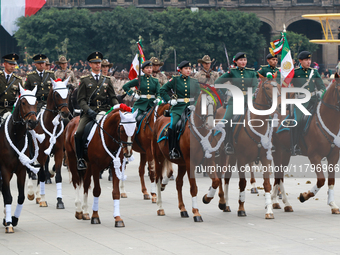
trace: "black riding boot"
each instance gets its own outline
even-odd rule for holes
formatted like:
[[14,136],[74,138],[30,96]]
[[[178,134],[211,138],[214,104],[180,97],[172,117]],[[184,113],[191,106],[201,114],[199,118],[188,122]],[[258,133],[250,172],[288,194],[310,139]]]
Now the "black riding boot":
[[228,155],[230,155],[234,154],[233,139],[233,134],[232,125],[230,128],[230,125],[227,125],[226,128],[227,143],[225,147],[225,153]]
[[291,133],[291,154],[292,156],[301,155],[301,150],[299,146],[298,145],[299,131],[298,127],[292,127],[290,131]]
[[174,147],[176,147],[176,131],[173,131],[175,130],[169,128],[168,131],[169,150],[169,155],[170,159],[178,159],[180,156],[178,150]]
[[83,157],[83,148],[82,143],[83,143],[82,139],[77,138],[77,135],[75,135],[75,143],[77,159],[77,169],[80,170],[84,170],[88,167],[86,167],[86,163]]

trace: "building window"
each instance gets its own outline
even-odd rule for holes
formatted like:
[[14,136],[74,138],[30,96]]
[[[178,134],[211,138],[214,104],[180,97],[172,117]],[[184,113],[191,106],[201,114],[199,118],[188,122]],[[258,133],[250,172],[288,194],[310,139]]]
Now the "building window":
[[245,0],[245,4],[261,4],[262,2],[262,0]]
[[209,0],[193,0],[193,3],[200,4],[209,4]]
[[314,0],[297,0],[297,4],[301,4],[300,3],[302,4],[309,3],[313,4],[314,2]]
[[143,5],[155,5],[156,4],[156,0],[139,0],[138,3],[138,4]]
[[102,0],[85,0],[85,5],[102,5]]

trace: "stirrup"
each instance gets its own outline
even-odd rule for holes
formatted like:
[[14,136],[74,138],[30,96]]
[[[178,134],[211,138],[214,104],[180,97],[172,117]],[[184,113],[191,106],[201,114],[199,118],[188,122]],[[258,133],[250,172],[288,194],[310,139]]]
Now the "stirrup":
[[292,156],[295,156],[303,154],[302,153],[300,148],[296,143],[296,146],[295,144],[291,153]]
[[176,159],[180,158],[180,156],[177,150],[176,149],[172,149],[169,154],[170,159]]
[[81,159],[78,159],[77,165],[77,169],[80,170],[85,170],[87,168],[85,160],[83,158],[79,158]]
[[225,152],[227,155],[231,155],[234,154],[234,149],[231,143],[227,143],[227,145],[225,147]]

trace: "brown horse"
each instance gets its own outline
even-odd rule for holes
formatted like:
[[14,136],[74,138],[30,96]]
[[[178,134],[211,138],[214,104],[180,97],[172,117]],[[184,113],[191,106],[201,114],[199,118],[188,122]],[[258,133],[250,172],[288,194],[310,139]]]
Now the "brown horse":
[[[160,116],[162,116],[165,110],[169,110],[170,104],[164,103],[158,106],[156,105],[150,109],[143,119],[139,125],[134,141],[133,146],[133,150],[140,153],[139,175],[141,184],[141,189],[143,196],[145,200],[150,200],[150,196],[147,190],[144,179],[145,170],[146,162],[148,162],[148,170],[149,176],[151,183],[151,189],[152,203],[156,203],[157,198],[156,193],[156,186],[154,176],[155,171],[154,167],[154,163],[151,148],[151,143],[155,120]],[[124,185],[124,181],[121,181],[120,189],[125,191]],[[121,197],[127,197],[125,193],[121,193]],[[172,168],[169,172],[170,174],[169,178],[173,171],[172,172]]]
[[[37,102],[35,97],[36,91],[36,87],[33,91],[25,90],[19,85],[21,94],[17,101],[12,115],[8,116],[5,122],[0,129],[0,148],[1,152],[0,157],[0,161],[2,181],[2,192],[5,208],[5,218],[3,223],[6,228],[6,233],[13,233],[14,231],[13,227],[17,225],[20,214],[22,210],[25,197],[24,193],[24,189],[26,174],[26,167],[35,172],[39,171],[28,164],[32,163],[29,158],[24,154],[27,149],[27,131],[31,131],[32,135],[35,134],[33,130],[37,124],[36,114],[37,108]],[[17,175],[18,199],[16,209],[12,217],[11,211],[12,197],[10,189],[10,181],[14,173]]]
[[[76,190],[76,219],[90,220],[87,201],[88,191],[91,181],[91,176],[93,176],[94,186],[93,190],[94,202],[92,207],[93,211],[91,219],[91,224],[100,224],[98,209],[99,198],[101,191],[99,180],[100,171],[104,170],[110,166],[113,176],[113,188],[112,195],[114,202],[114,215],[116,227],[124,227],[124,223],[120,216],[119,203],[120,196],[119,185],[119,179],[124,179],[125,162],[121,165],[122,160],[126,160],[132,156],[132,143],[136,127],[136,123],[135,118],[137,113],[122,112],[119,110],[127,110],[126,106],[121,104],[119,108],[113,110],[102,118],[102,120],[92,129],[94,132],[92,139],[88,144],[87,163],[87,169],[78,171],[77,166],[74,141],[74,135],[79,124],[79,117],[73,118],[67,126],[65,130],[65,146],[68,162],[69,169],[72,175],[72,181],[73,185]],[[83,208],[81,205],[79,194],[81,184],[83,185],[84,193]]]
[[[250,167],[254,167],[253,162],[257,162],[261,161],[263,166],[267,169],[263,174],[264,182],[263,184],[265,192],[265,205],[267,210],[265,216],[266,219],[273,219],[274,217],[272,209],[271,197],[270,193],[271,189],[270,180],[270,174],[269,170],[271,165],[271,151],[272,147],[271,140],[271,134],[273,130],[266,119],[268,119],[270,115],[256,115],[248,110],[246,115],[244,118],[244,123],[248,123],[248,125],[244,124],[243,128],[241,125],[236,126],[233,132],[233,142],[236,153],[227,157],[229,167],[227,169],[237,169],[239,176],[239,187],[240,191],[239,196],[239,200],[238,217],[247,216],[244,208],[245,198],[245,191],[246,183],[245,174]],[[281,91],[279,84],[275,82],[275,74],[273,80],[264,79],[258,88],[258,93],[254,102],[254,107],[258,110],[267,110],[272,107],[280,107],[281,101],[280,95]],[[219,189],[219,195],[220,199],[219,204],[219,208],[227,212],[230,212],[230,208],[228,204],[228,196],[229,180],[233,171],[227,171],[225,174],[225,188],[223,193],[222,183]],[[275,97],[276,96],[275,92],[279,94],[276,106],[273,105],[273,92]],[[226,157],[220,157],[222,161]],[[262,122],[262,126],[258,124]],[[249,167],[245,167],[248,163]],[[251,127],[252,125],[256,127]]]
[[[161,192],[164,188],[164,182],[162,187],[161,182],[162,184],[163,175],[170,175],[164,171],[171,162],[178,165],[178,174],[176,180],[176,187],[178,195],[179,208],[181,217],[189,217],[183,201],[182,193],[183,179],[184,176],[187,172],[190,185],[190,191],[192,198],[192,211],[194,215],[193,217],[195,222],[202,222],[203,220],[199,212],[197,204],[197,193],[198,191],[195,178],[195,168],[200,165],[203,158],[207,156],[208,158],[206,163],[214,167],[214,152],[212,155],[211,159],[207,149],[203,149],[203,144],[208,145],[203,141],[209,142],[211,130],[214,126],[214,113],[216,110],[213,99],[204,92],[201,93],[197,101],[195,110],[191,112],[190,117],[185,125],[185,128],[179,140],[179,145],[182,155],[180,159],[170,160],[169,155],[169,150],[167,140],[160,137],[163,129],[167,129],[167,126],[171,121],[169,117],[162,116],[158,118],[154,126],[154,130],[152,144],[152,150],[155,162],[157,193],[157,200],[158,210],[157,212],[159,216],[165,215],[164,209],[162,207],[162,201]],[[208,197],[212,199],[219,185],[220,181],[215,173],[211,175],[212,181],[212,185],[209,191]],[[207,115],[201,116],[201,101],[202,95],[207,96]]]
[[[306,134],[299,139],[299,145],[303,155],[308,157],[311,163],[310,170],[315,171],[317,178],[317,183],[310,191],[301,193],[299,199],[303,202],[316,195],[319,190],[325,183],[324,170],[327,169],[328,173],[328,204],[331,208],[332,214],[340,214],[339,208],[335,203],[334,196],[335,173],[339,168],[339,149],[340,145],[339,138],[340,114],[340,79],[337,73],[335,79],[328,87],[320,103],[318,103],[316,113],[311,117],[310,126]],[[290,150],[290,133],[286,131],[276,133],[275,131],[273,138],[276,151],[273,155],[275,165],[280,166],[287,167],[289,163],[291,155]],[[275,179],[274,190],[280,187],[283,196],[282,200],[286,207],[291,208],[284,190],[284,179],[283,172],[276,172]],[[328,164],[320,162],[325,157],[327,158]],[[280,116],[280,122],[284,120],[286,116]]]
[[[45,179],[46,179],[44,167],[49,155],[52,153],[54,154],[56,178],[57,196],[57,202],[56,209],[64,209],[64,204],[62,201],[62,184],[61,167],[64,154],[63,150],[64,138],[64,126],[62,118],[67,118],[70,113],[68,107],[68,91],[67,84],[69,78],[64,81],[55,81],[51,79],[53,85],[48,94],[46,107],[42,109],[39,115],[40,116],[38,124],[34,131],[40,134],[45,134],[45,139],[39,146],[39,152],[38,161],[41,166],[38,175],[38,186],[40,183],[40,201],[37,200],[41,207],[47,207],[47,203],[45,199]],[[28,190],[28,199],[33,201],[34,197],[33,185],[31,180],[29,177]]]

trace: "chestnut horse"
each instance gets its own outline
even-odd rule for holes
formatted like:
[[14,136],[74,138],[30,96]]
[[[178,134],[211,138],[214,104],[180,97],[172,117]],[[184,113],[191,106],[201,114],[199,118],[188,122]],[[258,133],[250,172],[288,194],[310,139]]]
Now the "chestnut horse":
[[[101,189],[99,180],[100,172],[110,166],[113,176],[113,188],[112,195],[114,202],[114,215],[116,227],[124,227],[124,223],[120,216],[119,203],[120,196],[119,185],[119,179],[125,179],[124,173],[126,160],[132,156],[132,143],[136,129],[136,123],[135,118],[138,112],[132,113],[119,111],[131,109],[125,105],[122,104],[115,106],[113,110],[103,117],[99,123],[92,128],[93,136],[88,145],[87,162],[87,170],[77,170],[77,161],[74,142],[74,135],[79,124],[79,117],[73,118],[66,127],[65,132],[65,146],[69,169],[72,175],[72,181],[73,185],[76,190],[76,212],[75,216],[77,219],[90,220],[87,203],[88,191],[91,181],[91,176],[93,176],[94,185],[93,192],[94,200],[92,210],[91,224],[100,224],[98,208],[99,197],[101,193]],[[79,192],[83,184],[84,192],[83,206],[81,207]],[[122,165],[121,160],[124,160]]]
[[[24,153],[27,151],[27,131],[31,132],[33,137],[35,133],[33,130],[37,124],[36,114],[37,108],[37,102],[35,97],[36,91],[35,87],[33,91],[25,90],[19,84],[20,90],[20,96],[17,100],[13,113],[9,115],[0,129],[0,148],[1,152],[0,157],[0,161],[2,181],[2,192],[5,208],[5,218],[2,222],[6,228],[6,233],[14,233],[14,228],[12,228],[18,224],[19,217],[21,213],[25,199],[24,190],[26,174],[26,166],[35,173],[39,170],[29,165],[34,162],[28,158]],[[14,172],[17,177],[18,197],[17,206],[13,217],[11,211],[12,197],[10,189],[10,180],[12,179]]]
[[[247,110],[247,114],[244,118],[244,126],[237,125],[233,131],[233,141],[235,152],[234,154],[227,157],[229,169],[235,168],[237,162],[237,169],[239,176],[239,187],[240,191],[239,196],[239,200],[238,217],[247,216],[244,208],[245,198],[245,190],[246,184],[245,173],[248,172],[246,165],[249,164],[249,169],[254,166],[253,162],[257,162],[261,161],[263,166],[266,168],[263,174],[264,182],[263,184],[265,192],[265,204],[266,208],[265,219],[273,219],[274,215],[272,209],[271,197],[270,193],[271,189],[270,180],[270,170],[272,157],[271,153],[272,145],[272,139],[273,127],[265,120],[269,119],[269,115],[257,115]],[[275,74],[274,79],[270,80],[266,79],[261,82],[258,88],[258,93],[254,101],[254,107],[258,110],[267,110],[274,107],[280,107],[281,101],[281,89],[279,85],[275,80]],[[224,193],[221,183],[219,193],[220,200],[219,203],[219,208],[229,213],[230,209],[228,202],[228,196],[229,180],[233,171],[229,171],[225,173],[225,178]],[[277,105],[273,105],[273,93],[276,97],[278,93]],[[225,160],[225,156],[220,158],[221,160]],[[222,155],[225,153],[222,150]],[[240,122],[243,120],[237,120]]]
[[[171,104],[163,103],[163,104],[154,106],[150,109],[137,128],[139,129],[139,132],[136,134],[133,145],[133,150],[140,153],[139,175],[141,184],[141,189],[143,196],[145,200],[150,200],[150,196],[147,190],[144,179],[145,170],[146,162],[148,162],[148,170],[149,176],[151,183],[151,189],[152,203],[156,203],[156,186],[154,178],[155,169],[154,168],[154,163],[151,148],[151,143],[153,132],[154,124],[159,116],[162,116],[165,110],[169,110]],[[120,187],[121,191],[125,189],[124,185],[124,181],[121,181]],[[125,193],[121,193],[121,197],[127,197]],[[172,168],[169,172],[172,174]]]
[[[191,113],[184,130],[178,141],[182,156],[178,159],[170,160],[167,139],[161,139],[162,130],[167,128],[167,126],[171,121],[169,117],[162,116],[158,118],[154,126],[154,130],[152,144],[152,150],[155,162],[157,193],[157,201],[158,209],[157,213],[159,216],[166,215],[162,206],[161,190],[164,190],[163,175],[170,176],[165,171],[170,162],[174,163],[178,165],[178,174],[176,180],[176,187],[178,195],[179,208],[181,217],[189,217],[183,201],[182,193],[183,177],[187,172],[190,185],[190,191],[192,198],[192,207],[193,217],[195,222],[202,222],[203,220],[199,212],[197,204],[197,194],[198,190],[195,178],[195,167],[199,166],[206,155],[207,158],[205,163],[215,168],[214,161],[214,153],[218,148],[218,144],[212,149],[210,142],[212,128],[214,128],[214,114],[216,107],[211,96],[209,96],[203,90],[197,100],[196,107]],[[212,185],[207,196],[209,198],[213,197],[219,185],[220,180],[217,177],[216,173],[210,175],[212,181]],[[201,116],[201,100],[203,94],[207,100],[207,109],[205,109],[208,114]],[[220,131],[225,134],[224,128]]]
[[[68,94],[69,96],[67,85],[69,78],[64,81],[55,81],[51,79],[53,85],[50,90],[47,99],[47,103],[45,107],[43,107],[39,115],[39,121],[35,131],[40,134],[43,133],[46,139],[39,145],[39,152],[38,161],[41,166],[38,175],[38,185],[40,184],[40,195],[40,200],[37,199],[41,207],[48,207],[47,203],[45,199],[45,179],[46,179],[44,167],[49,155],[53,152],[55,163],[54,169],[56,173],[57,201],[56,209],[64,209],[64,204],[62,200],[62,184],[61,167],[64,154],[63,150],[64,138],[64,126],[62,118],[67,118],[70,113],[68,107]],[[28,199],[33,201],[34,197],[33,185],[31,178],[29,178],[28,187]]]
[[[299,139],[299,145],[303,155],[308,157],[311,163],[310,168],[306,171],[315,171],[317,178],[317,183],[311,190],[300,194],[300,202],[304,202],[310,198],[315,196],[325,182],[324,170],[328,170],[328,204],[331,208],[332,214],[340,214],[339,207],[335,204],[334,197],[335,172],[339,170],[339,150],[340,144],[339,140],[340,114],[340,78],[336,72],[335,78],[327,88],[321,101],[317,104],[317,108],[310,121],[310,126],[306,134]],[[276,166],[284,166],[281,168],[288,166],[291,157],[290,148],[290,133],[286,131],[275,133],[273,137],[276,148],[276,152],[273,154],[274,158],[274,162]],[[285,205],[285,209],[291,207],[288,201],[284,188],[284,176],[282,172],[278,172],[275,176],[274,190],[280,187],[283,197],[282,201]],[[327,158],[328,164],[320,162],[325,157]],[[286,116],[280,116],[280,122],[284,120]]]

